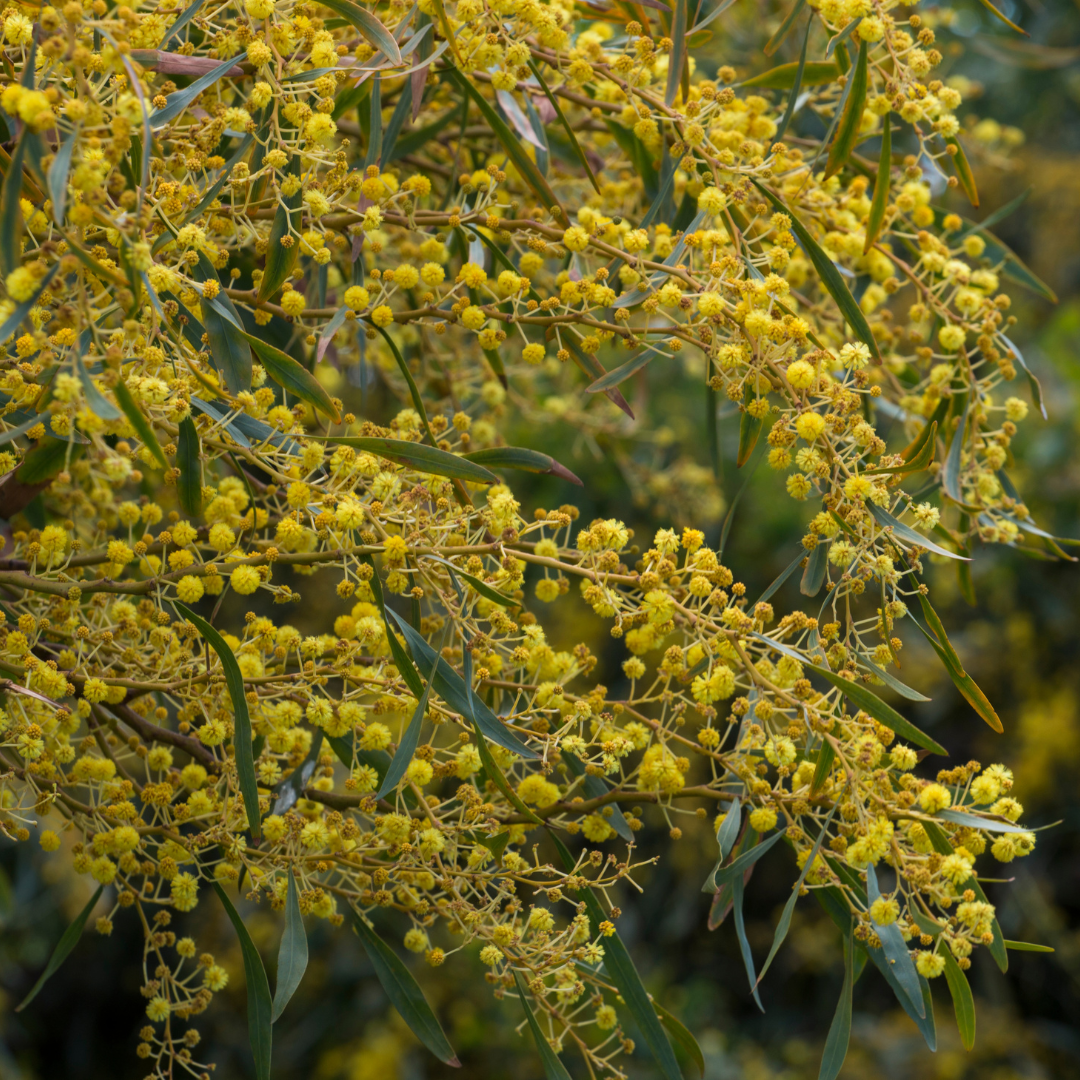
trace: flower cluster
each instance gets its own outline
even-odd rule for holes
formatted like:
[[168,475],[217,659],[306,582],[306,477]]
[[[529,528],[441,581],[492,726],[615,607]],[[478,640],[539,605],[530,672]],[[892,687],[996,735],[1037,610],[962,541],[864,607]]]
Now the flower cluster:
[[[974,190],[956,115],[963,91],[931,76],[942,62],[931,23],[887,0],[811,2],[811,38],[831,57],[800,68],[790,101],[826,122],[825,140],[795,137],[786,103],[796,64],[736,85],[732,67],[701,78],[681,32],[542,0],[371,5],[256,0],[167,11],[93,1],[1,13],[6,64],[0,102],[9,147],[2,203],[0,511],[15,523],[0,560],[0,667],[10,686],[0,720],[1,826],[7,836],[61,849],[113,899],[99,930],[133,907],[146,931],[147,1019],[138,1052],[161,1077],[198,1069],[190,1020],[226,982],[223,968],[170,930],[171,911],[198,912],[211,884],[248,883],[250,899],[284,910],[295,880],[300,912],[336,924],[391,908],[404,946],[436,966],[474,945],[498,994],[524,984],[551,1044],[584,1053],[592,1073],[620,1076],[625,1001],[603,965],[620,912],[585,903],[635,874],[634,834],[654,815],[678,840],[684,815],[716,821],[723,875],[781,834],[796,855],[799,890],[816,891],[861,947],[934,977],[981,945],[1005,954],[976,859],[1008,862],[1033,850],[1006,767],[971,762],[922,777],[921,758],[944,750],[876,695],[882,686],[913,696],[895,675],[904,626],[922,629],[980,715],[1000,724],[950,645],[920,577],[927,553],[964,560],[977,541],[1017,544],[1037,529],[1003,469],[1028,404],[1006,388],[1026,366],[1008,337],[1010,252],[932,200],[936,185]],[[816,610],[774,613],[693,527],[638,540],[622,520],[581,521],[574,505],[526,508],[493,470],[521,468],[577,479],[545,454],[505,445],[508,422],[573,424],[585,440],[602,438],[643,504],[704,526],[723,510],[712,475],[688,457],[670,461],[671,432],[642,430],[619,386],[648,363],[691,379],[711,412],[738,415],[740,465],[757,449],[809,510],[796,568]],[[614,692],[585,643],[564,651],[550,642],[544,612],[574,588],[627,651]],[[327,581],[320,633],[304,635],[287,618],[314,574]],[[376,376],[403,406],[384,427],[363,414]],[[549,853],[549,836],[583,839],[565,866]],[[887,145],[877,170],[852,147],[880,135]],[[212,627],[232,593],[244,617],[229,632]],[[887,151],[902,135],[912,151],[898,164]]]

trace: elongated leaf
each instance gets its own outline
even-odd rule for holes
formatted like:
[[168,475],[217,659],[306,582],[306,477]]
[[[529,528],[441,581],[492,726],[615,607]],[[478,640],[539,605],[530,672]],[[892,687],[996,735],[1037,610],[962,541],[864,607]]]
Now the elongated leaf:
[[330,436],[320,440],[335,445],[342,445],[365,451],[419,472],[483,484],[497,483],[499,478],[487,469],[465,457],[424,444],[378,437]]
[[579,486],[583,486],[582,481],[568,469],[549,455],[531,449],[518,447],[495,447],[467,453],[463,456],[469,461],[481,466],[493,468],[504,468],[557,476]]
[[926,702],[932,700],[902,682],[886,670],[880,667],[871,660],[868,655],[859,654],[859,662],[869,669],[871,673],[901,696],[912,701]]
[[[809,38],[813,23],[813,19],[808,20],[800,55],[785,110],[778,127],[774,141],[778,142],[782,140],[794,115],[800,94],[806,69],[806,62]],[[796,6],[801,7],[802,0]]]
[[420,736],[433,682],[433,671],[429,676],[422,696],[382,781],[376,794],[376,799],[382,799],[399,784],[413,758]]
[[468,94],[505,150],[524,181],[532,188],[544,206],[560,219],[564,226],[570,222],[567,214],[535,163],[528,155],[517,138],[502,119],[466,76],[462,75],[455,67],[446,70],[455,83]]
[[1028,33],[1004,15],[992,2],[992,0],[979,0],[980,3],[995,16],[1011,28],[1026,37],[1030,36]]
[[86,368],[81,356],[76,353],[74,358],[76,370],[81,383],[87,403],[92,412],[103,420],[109,421],[118,419],[124,414],[101,393],[93,382]]
[[272,1024],[279,1018],[301,982],[308,963],[308,942],[299,905],[299,895],[293,869],[287,870],[286,923],[279,947],[276,982],[271,1019]]
[[177,482],[179,503],[184,512],[193,517],[202,512],[202,474],[200,456],[201,451],[198,433],[192,418],[188,415],[179,424],[177,463],[180,473]]
[[642,350],[625,363],[609,371],[586,388],[587,393],[598,393],[620,384],[647,365],[657,356],[671,356],[659,350],[648,348]]
[[594,189],[600,194],[600,187],[596,177],[587,157],[578,140],[577,136],[566,117],[557,98],[551,91],[531,56],[527,62],[533,74],[547,98],[566,133],[570,143],[574,151],[584,168]]
[[164,50],[172,38],[178,35],[183,28],[192,20],[202,6],[205,0],[195,0],[187,7],[169,28],[159,45],[160,50]]
[[241,58],[242,53],[223,61],[210,71],[203,75],[188,86],[167,96],[165,107],[154,111],[150,118],[150,126],[155,129],[161,128],[181,115],[195,100],[200,94],[224,76],[231,73],[235,61]]
[[772,57],[786,38],[805,4],[806,0],[797,0],[781,25],[765,45],[763,51],[767,57]]
[[1018,951],[1022,951],[1040,953],[1054,953],[1055,949],[1049,946],[1017,941],[1005,940],[1004,944],[1007,949]]
[[[993,940],[988,948],[1002,974],[1008,971],[1008,959],[1004,939],[996,916],[991,922]],[[925,820],[921,822],[936,852],[946,856],[953,854],[953,849],[945,833],[935,822]],[[956,887],[958,894],[970,889],[975,893],[976,899],[983,903],[987,903],[987,897],[976,877],[972,876]]]
[[847,1055],[851,1032],[854,978],[854,949],[853,940],[850,934],[845,936],[843,945],[845,973],[841,994],[827,1038],[818,1080],[834,1080],[839,1074]]
[[929,467],[933,460],[937,426],[937,422],[932,420],[915,440],[912,445],[916,450],[903,465],[868,469],[866,473],[875,475],[880,474],[905,475],[925,470]]
[[[794,86],[798,76],[799,64],[794,62],[776,66],[758,75],[743,81],[740,86],[747,89],[755,88],[768,89],[789,90]],[[803,69],[801,83],[808,87],[826,84],[835,80],[840,74],[835,61],[807,61]]]
[[779,841],[786,833],[786,827],[780,830],[742,854],[728,865],[717,871],[714,878],[715,882],[718,887],[730,881],[741,880],[746,869],[753,865]]
[[[281,195],[270,231],[263,275],[259,285],[258,299],[263,302],[274,295],[291,276],[299,254],[299,245],[296,234],[300,228],[303,192],[302,186],[289,196]],[[300,178],[302,170],[301,157],[294,154],[288,163],[287,176]],[[289,247],[282,246],[281,241],[286,237],[291,237],[293,242]]]
[[955,560],[970,561],[967,557],[952,552],[936,544],[914,529],[901,522],[887,511],[869,501],[867,507],[871,514],[882,528],[891,529],[893,538],[909,545],[917,546]]
[[0,271],[6,276],[18,266],[20,261],[20,241],[22,237],[23,225],[21,207],[21,198],[23,174],[23,164],[30,134],[25,128],[12,154],[7,172],[0,187]]
[[944,972],[952,998],[958,1027],[962,1043],[967,1051],[972,1051],[975,1042],[976,1026],[975,1004],[970,986],[964,973],[948,947],[942,946],[939,951],[945,962]]
[[[576,777],[583,777],[583,788],[588,799],[601,798],[609,794],[610,788],[604,780],[587,772],[585,766],[576,755],[564,749],[561,756],[572,774]],[[607,819],[608,823],[622,839],[629,843],[634,843],[633,832],[623,813],[617,804],[609,804],[613,812],[611,817]]]
[[515,969],[514,977],[519,997],[526,1014],[527,1021],[535,1042],[542,1064],[546,1080],[571,1080],[570,1075],[543,1033],[535,1017],[527,998],[526,989],[519,972]]
[[1028,380],[1033,402],[1045,421],[1048,416],[1042,390],[1041,383],[1031,370],[1020,351],[1010,339],[1002,337],[1009,348],[1011,357],[1024,372]]
[[740,833],[742,818],[742,808],[741,799],[733,799],[717,831],[717,841],[719,849],[719,854],[715,866],[700,890],[704,893],[716,893],[719,887],[716,881],[716,875],[733,848]]
[[[20,484],[27,486],[41,485],[51,480],[65,467],[70,445],[66,440],[46,436],[28,450],[16,471],[16,478]],[[70,449],[73,457],[80,453],[82,448],[78,446]]]
[[518,739],[482,701],[475,698],[470,702],[470,693],[461,677],[435,651],[414,628],[391,609],[386,609],[388,615],[397,623],[409,646],[418,665],[425,669],[436,668],[432,679],[436,691],[445,702],[464,716],[474,715],[478,727],[488,739],[525,758],[535,759],[540,755]]
[[830,741],[826,740],[821,745],[811,785],[811,796],[818,794],[828,777],[833,763],[836,757],[835,745]]
[[87,919],[102,895],[104,885],[99,885],[85,906],[66,929],[54,948],[46,967],[22,1002],[14,1009],[19,1013],[31,1003],[48,980],[59,968],[78,942],[83,932]]
[[353,927],[359,938],[382,986],[392,1004],[419,1040],[440,1060],[454,1067],[460,1067],[460,1063],[416,980],[397,956],[359,913],[349,905],[348,911]]
[[962,827],[993,832],[1019,834],[1026,833],[1031,831],[1029,827],[993,817],[988,817],[955,809],[940,810],[935,816],[940,819]]
[[816,596],[824,583],[827,567],[828,543],[820,542],[809,554],[807,565],[800,583],[800,592],[807,596]]
[[764,1013],[764,1007],[761,1001],[753,956],[746,932],[743,906],[745,889],[744,878],[741,873],[730,882],[735,929],[741,955],[753,997],[759,1009]]
[[839,689],[859,708],[903,738],[919,746],[945,756],[947,752],[943,747],[912,724],[869,690],[859,684],[852,682],[825,668],[815,665],[806,665],[811,669]]
[[268,981],[262,960],[242,919],[218,882],[212,879],[212,885],[227,913],[240,941],[247,989],[249,1038],[255,1062],[257,1080],[270,1080],[272,1038],[272,1004]]
[[252,837],[257,840],[260,835],[260,810],[252,744],[252,732],[242,673],[229,645],[215,628],[185,605],[177,601],[175,606],[185,619],[189,620],[218,655],[221,661],[227,687],[234,709],[234,726],[233,743],[238,779]]
[[962,240],[973,233],[983,230],[989,230],[1008,217],[1025,202],[1033,190],[1033,185],[1029,187],[1007,203],[991,213],[979,223],[971,223],[958,235],[957,240]]
[[891,116],[887,112],[884,118],[879,164],[867,225],[863,254],[868,253],[880,235],[889,199],[891,175]]
[[851,89],[833,142],[830,148],[825,171],[826,179],[838,173],[850,156],[855,143],[865,107],[868,77],[867,44],[864,39],[860,44],[854,72],[851,76]]
[[705,1077],[705,1062],[704,1055],[700,1046],[696,1039],[686,1026],[668,1010],[654,1000],[653,1006],[663,1025],[674,1040],[681,1047],[697,1068],[699,1076]]
[[951,646],[947,649],[931,634],[925,630],[917,620],[913,620],[938,655],[953,683],[981,718],[994,730],[999,733],[1004,733],[1003,725],[996,711],[981,689],[959,664],[959,660]]
[[59,224],[63,224],[65,212],[68,181],[73,151],[78,137],[78,128],[66,137],[58,148],[48,172],[48,185],[54,220]]
[[[907,945],[897,923],[882,925],[873,921],[874,929],[882,943],[883,950],[897,980],[922,1018],[926,1015],[922,1005],[921,991],[916,970]],[[868,905],[873,905],[881,896],[873,863],[866,866],[867,894]]]
[[955,153],[949,152],[962,189],[974,208],[979,208],[979,197],[975,179],[969,162],[958,137],[954,136],[948,145],[955,148]]
[[4,342],[14,333],[36,304],[42,294],[49,286],[59,270],[59,264],[54,264],[46,274],[38,288],[30,299],[18,305],[0,327],[0,343]]
[[284,389],[336,423],[340,422],[340,413],[328,394],[315,376],[290,356],[264,340],[242,331],[242,335],[260,360],[268,375]]
[[116,383],[113,390],[121,409],[143,443],[163,468],[168,468],[168,464],[158,440],[147,420],[132,397],[122,377]]
[[[607,974],[618,990],[626,1004],[665,1080],[683,1080],[670,1042],[632,960],[619,934],[615,933],[604,939],[604,966]],[[583,895],[591,925],[597,928],[606,917],[592,889],[586,886]],[[573,870],[575,862],[562,840],[549,829],[549,834],[566,869]]]
[[356,28],[368,41],[376,49],[389,59],[393,65],[400,66],[403,62],[399,47],[392,34],[375,15],[360,5],[347,0],[320,0],[322,6],[329,8]]
[[687,42],[687,0],[671,0],[673,11],[671,34],[672,46],[669,55],[668,77],[665,92],[665,104],[670,108],[675,100],[682,80],[688,55]]
[[837,808],[838,802],[830,811],[801,870],[800,874],[782,911],[768,956],[757,978],[758,985],[761,982],[787,936],[795,907],[807,876],[812,868]]
[[866,344],[874,358],[880,361],[880,351],[871,331],[866,317],[848,289],[838,269],[795,214],[779,199],[752,177],[752,182],[777,210],[788,215],[792,222],[792,230],[809,258],[823,285],[837,304],[846,320],[858,338]]
[[[424,559],[429,559],[447,566],[452,572],[451,576],[458,575],[466,581],[480,595],[504,608],[514,606],[517,602],[513,598],[499,592],[491,586],[472,575],[455,566],[449,561],[438,556],[428,555]],[[464,603],[464,596],[459,597]]]
[[[745,407],[740,415],[739,438],[736,463],[740,469],[749,459],[757,443],[764,424],[764,417],[758,418],[753,416]],[[744,406],[757,399],[756,394],[748,384],[744,390]]]

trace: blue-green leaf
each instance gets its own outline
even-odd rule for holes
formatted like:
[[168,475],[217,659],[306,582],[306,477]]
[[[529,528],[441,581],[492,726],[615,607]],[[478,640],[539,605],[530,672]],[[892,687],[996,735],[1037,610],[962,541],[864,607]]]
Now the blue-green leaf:
[[515,970],[514,975],[519,997],[526,1014],[528,1024],[541,1059],[546,1080],[571,1080],[570,1075],[543,1033],[528,1002],[525,986],[519,972]]
[[257,1080],[270,1080],[272,1040],[272,1004],[268,980],[261,957],[242,919],[218,882],[212,879],[212,885],[233,924],[240,942],[247,989],[249,1038],[254,1058]]
[[719,849],[719,856],[713,869],[703,885],[701,891],[707,893],[715,893],[718,888],[715,878],[717,873],[735,845],[740,832],[742,821],[742,803],[740,798],[735,798],[731,802],[726,813],[717,830],[716,837]]
[[167,96],[165,107],[154,112],[149,119],[152,128],[159,128],[179,117],[202,92],[228,73],[240,56],[238,55],[225,60],[185,88]]
[[382,781],[376,794],[376,799],[382,799],[391,791],[397,787],[413,758],[420,736],[433,682],[434,664],[421,698]]
[[819,1074],[819,1080],[834,1080],[839,1074],[847,1055],[851,1031],[854,976],[854,950],[852,937],[848,933],[843,942],[845,973],[841,995],[827,1039]]
[[782,828],[771,836],[742,854],[727,866],[720,869],[715,873],[714,880],[717,888],[730,881],[742,880],[742,875],[776,844],[786,834],[786,828]]
[[280,1016],[301,982],[308,963],[308,942],[299,905],[298,890],[293,870],[287,870],[286,923],[279,946],[276,985],[271,1018],[274,1023]]
[[221,661],[227,687],[234,709],[234,728],[233,743],[238,779],[252,837],[257,840],[260,835],[260,810],[252,744],[252,732],[242,673],[231,649],[220,633],[205,620],[179,601],[174,605],[186,620],[190,621],[218,655]]
[[952,998],[958,1027],[963,1047],[970,1052],[974,1047],[976,1031],[976,1019],[974,999],[967,978],[948,947],[940,946],[939,953],[945,961],[945,975]]
[[[925,1016],[925,1011],[922,1006],[918,976],[907,945],[896,922],[883,926],[873,921],[874,928],[880,940],[887,959],[897,980],[921,1016]],[[866,866],[867,894],[868,905],[872,906],[881,896],[876,877],[876,872],[872,863]]]
[[54,948],[46,967],[22,1002],[14,1010],[19,1013],[28,1006],[38,994],[46,982],[58,969],[74,948],[82,934],[87,920],[102,894],[105,885],[99,885],[85,906],[67,928]]
[[422,991],[414,978],[399,958],[386,944],[362,916],[350,904],[348,911],[354,929],[361,941],[382,986],[392,1004],[419,1040],[440,1060],[454,1067],[460,1067],[460,1063]]

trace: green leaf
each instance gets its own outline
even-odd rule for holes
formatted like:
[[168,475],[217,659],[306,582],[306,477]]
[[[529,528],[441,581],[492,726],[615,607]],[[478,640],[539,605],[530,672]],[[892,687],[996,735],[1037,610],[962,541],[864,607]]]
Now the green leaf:
[[375,798],[380,800],[397,787],[413,758],[420,736],[433,682],[432,672],[429,676],[422,696],[389,766],[381,782]]
[[177,601],[175,606],[185,619],[191,622],[220,658],[228,691],[234,708],[234,726],[233,743],[238,779],[252,837],[257,840],[260,835],[260,811],[252,745],[252,730],[242,674],[231,648],[215,628],[185,605]]
[[1007,25],[1012,29],[1026,36],[1031,36],[1015,23],[1008,18],[989,0],[979,0],[980,3],[995,16]]
[[[665,104],[670,108],[675,101],[683,76],[688,54],[687,45],[687,0],[671,0],[673,11],[672,25],[670,37],[672,44],[669,56],[668,74],[665,92]],[[806,0],[798,0],[799,4]]]
[[863,254],[868,253],[880,235],[889,199],[891,176],[891,125],[890,114],[886,113],[884,119],[879,163],[870,210],[868,217]]
[[620,384],[647,365],[658,356],[670,357],[672,355],[651,347],[642,350],[625,363],[609,371],[586,388],[586,392],[591,394],[605,391]]
[[[897,923],[893,923],[885,926],[872,921],[894,975],[921,1017],[925,1017],[925,1010],[922,1006],[921,992],[918,973],[911,958],[910,952]],[[868,905],[873,905],[881,896],[873,863],[866,866],[867,894]]]
[[197,79],[188,86],[167,96],[165,107],[154,111],[150,118],[150,126],[155,129],[160,128],[180,116],[201,93],[227,74],[237,61],[243,58],[243,54],[239,54],[223,61],[213,69]]
[[160,43],[159,48],[164,50],[172,38],[179,34],[182,29],[191,21],[203,5],[204,0],[195,0],[187,7],[169,28]]
[[299,905],[298,890],[293,870],[287,870],[286,922],[279,947],[275,993],[271,1018],[272,1024],[279,1018],[301,982],[308,963],[308,942]]
[[327,7],[355,27],[368,41],[376,49],[384,54],[395,67],[404,63],[399,48],[393,36],[384,24],[371,12],[350,0],[318,0],[322,6]]
[[[238,314],[223,292],[213,299],[202,299],[201,313],[208,339],[210,357],[213,364],[222,374],[226,385],[231,393],[236,394],[249,390],[251,386],[252,370],[251,353],[247,345]],[[201,266],[206,257],[201,255],[199,268],[201,279],[218,281],[216,272],[206,259],[207,267]]]
[[[739,439],[736,463],[738,468],[742,467],[749,459],[757,443],[764,424],[764,418],[755,418],[745,407],[740,414]],[[743,400],[744,406],[757,399],[757,395],[748,383],[745,387]]]
[[806,567],[800,582],[800,592],[804,595],[812,597],[817,595],[823,584],[826,576],[827,566],[828,543],[819,541],[817,545],[809,554]]
[[212,885],[233,924],[240,942],[247,988],[249,1038],[254,1058],[257,1080],[270,1080],[272,1039],[272,1004],[268,980],[261,957],[242,919],[218,882],[212,879]]
[[947,821],[955,825],[975,830],[983,830],[993,832],[1019,834],[1030,832],[1030,828],[1010,821],[969,813],[955,809],[946,809],[938,812],[935,816],[939,819]]
[[[504,608],[514,606],[518,603],[514,598],[501,593],[491,586],[472,575],[455,566],[449,561],[438,556],[430,555],[425,557],[440,563],[450,568],[452,572],[451,576],[460,575],[475,591],[488,600]],[[460,600],[464,601],[463,595]]]
[[59,968],[74,948],[82,934],[88,918],[103,893],[104,885],[99,885],[85,906],[66,929],[54,948],[46,967],[22,1002],[15,1008],[15,1012],[20,1012],[28,1006],[38,994],[46,982]]
[[1011,340],[1002,336],[1010,351],[1010,356],[1024,372],[1028,380],[1033,403],[1040,412],[1044,420],[1048,418],[1040,381],[1031,370],[1020,351]]
[[124,414],[101,393],[93,382],[81,356],[76,352],[75,357],[75,365],[89,408],[100,418],[107,421],[118,419]]
[[467,453],[463,456],[469,461],[485,467],[511,469],[541,474],[555,475],[579,486],[583,486],[582,481],[568,469],[549,455],[531,449],[518,447],[495,447]]
[[403,963],[360,914],[350,904],[348,911],[353,927],[359,938],[382,986],[392,1004],[415,1035],[438,1059],[454,1067],[460,1067],[460,1063],[419,985]]
[[874,358],[880,361],[881,354],[866,317],[848,289],[837,267],[820,246],[792,210],[756,180],[751,178],[752,182],[777,210],[788,215],[792,222],[792,230],[808,256],[823,285],[837,304],[856,336],[866,344]]
[[500,142],[523,179],[534,191],[541,201],[542,205],[552,212],[565,228],[569,223],[569,218],[536,164],[527,154],[519,137],[513,133],[505,122],[480,93],[468,78],[460,73],[456,68],[449,68],[445,71],[455,83],[468,94],[480,111],[486,122]]
[[820,749],[811,785],[811,796],[815,795],[820,791],[828,777],[836,754],[835,748],[832,742],[824,740]]
[[[604,965],[607,974],[618,990],[666,1080],[683,1080],[671,1045],[627,949],[617,932],[604,939],[605,958]],[[605,916],[592,889],[587,886],[583,890],[586,909],[593,927],[598,928]],[[573,869],[575,862],[561,839],[549,829],[549,834],[567,870]]]
[[481,700],[473,698],[470,702],[471,692],[462,679],[435,651],[414,628],[391,609],[386,609],[386,613],[397,623],[407,642],[415,660],[426,669],[435,669],[432,679],[437,693],[449,705],[464,716],[473,716],[478,727],[488,739],[508,750],[528,759],[537,759],[538,753],[519,740]]
[[795,907],[806,878],[812,867],[839,804],[835,803],[821,828],[809,855],[783,909],[774,934],[774,938],[767,958],[756,981],[760,984],[788,934]]
[[807,666],[840,690],[859,708],[906,740],[938,754],[946,755],[947,751],[943,747],[912,724],[869,690],[859,684],[852,682],[825,668],[816,665],[808,664]]
[[202,474],[200,458],[200,440],[192,417],[188,415],[179,423],[177,463],[180,473],[177,483],[179,501],[182,509],[193,518],[202,512]]
[[866,101],[868,78],[867,44],[864,39],[860,44],[854,73],[851,77],[851,87],[835,137],[830,148],[825,171],[826,179],[838,173],[848,159],[854,146],[862,119]]
[[819,1080],[834,1080],[839,1074],[847,1055],[851,1031],[854,976],[854,950],[852,936],[847,934],[843,943],[845,972],[842,991],[827,1038],[819,1073]]
[[1010,940],[1005,940],[1004,944],[1007,949],[1018,951],[1022,951],[1040,953],[1054,953],[1055,949],[1049,946]]
[[921,631],[941,660],[951,680],[964,697],[983,720],[994,730],[1000,734],[1004,732],[1003,724],[992,705],[974,679],[963,670],[951,645],[946,649],[937,638],[923,628],[917,620],[913,620],[917,628]]
[[[16,472],[16,479],[25,486],[41,485],[51,480],[65,467],[70,444],[68,441],[46,436],[28,450]],[[72,456],[81,453],[81,447],[73,447]]]
[[912,701],[927,702],[932,700],[907,685],[898,679],[889,672],[875,664],[870,658],[868,654],[858,654],[858,661],[869,669],[872,674],[901,696]]
[[716,872],[714,878],[717,888],[730,881],[741,880],[744,872],[752,866],[780,840],[786,835],[786,826],[745,852],[726,866]]
[[[424,682],[418,671],[394,633],[388,617],[379,576],[370,555],[362,555],[360,559],[372,568],[372,576],[369,583],[386,627],[386,635],[394,662],[412,694],[419,700],[424,691]],[[389,757],[387,757],[385,766],[389,767]]]
[[[799,64],[794,62],[776,66],[758,75],[743,81],[739,87],[748,89],[752,88],[789,90],[795,85],[799,72]],[[840,73],[834,60],[827,61],[808,61],[803,68],[801,83],[807,87],[822,85],[835,81]]]
[[[958,137],[953,136],[947,145],[950,151],[948,155],[951,159],[962,189],[974,208],[979,208],[979,196],[974,176],[969,162]],[[950,152],[955,146],[955,153]]]
[[[259,285],[258,300],[264,301],[275,295],[285,282],[290,278],[299,254],[299,244],[296,237],[301,221],[303,190],[301,186],[290,196],[281,196],[270,231],[263,275]],[[293,155],[288,163],[287,176],[299,178],[302,171],[300,155]],[[288,247],[283,247],[280,240],[290,235],[294,242]]]
[[795,21],[805,4],[806,0],[797,0],[781,25],[765,45],[763,51],[767,57],[772,57],[788,35]]
[[408,365],[390,334],[382,327],[376,327],[390,349],[396,363],[408,386],[413,405],[420,417],[431,443],[435,445],[437,441],[431,429],[425,406],[418,387]]
[[378,437],[333,436],[324,437],[310,436],[331,444],[348,446],[365,451],[418,472],[483,484],[497,483],[500,478],[468,458],[424,444],[401,440]]
[[701,891],[707,893],[715,893],[719,888],[715,879],[717,873],[732,850],[738,838],[740,832],[742,819],[742,806],[741,799],[735,798],[731,803],[721,822],[716,835],[719,851],[719,856],[713,869],[703,886]]
[[121,374],[113,389],[115,395],[122,411],[142,442],[158,462],[163,469],[168,469],[168,464],[159,442],[149,423],[132,397]]
[[66,204],[67,187],[73,151],[78,138],[78,131],[76,127],[61,143],[48,170],[48,185],[54,220],[59,224],[63,224]]
[[964,561],[971,561],[965,557],[940,546],[912,528],[901,522],[887,511],[871,502],[867,502],[867,508],[878,523],[884,529],[891,529],[894,539],[901,541],[906,544],[922,548],[952,559]]
[[269,376],[284,389],[319,412],[323,413],[335,423],[339,423],[341,418],[329,395],[319,382],[316,377],[293,358],[261,338],[241,331],[243,337],[258,357]]
[[594,189],[600,194],[600,187],[595,175],[586,155],[579,142],[577,136],[566,117],[556,96],[552,93],[534,60],[530,57],[527,63],[553,108],[568,137],[574,151],[584,168]]
[[0,187],[0,271],[6,276],[20,265],[20,246],[23,230],[21,199],[25,152],[30,133],[25,128],[11,156],[7,172]]
[[889,474],[901,476],[926,470],[933,461],[937,427],[937,421],[930,421],[905,452],[906,460],[904,465],[867,469],[867,475]]
[[739,873],[730,883],[732,898],[732,908],[737,938],[752,995],[759,1009],[764,1013],[764,1007],[761,1001],[751,947],[746,933],[743,907],[745,886],[743,874]]
[[527,999],[525,986],[519,972],[514,969],[514,977],[519,996],[526,1015],[527,1021],[541,1059],[546,1080],[572,1080],[569,1073],[541,1030]]
[[668,1010],[654,1000],[653,1006],[663,1025],[676,1042],[693,1062],[701,1077],[705,1077],[705,1060],[701,1048],[696,1039],[686,1026]]
[[[794,115],[795,108],[800,94],[806,68],[806,61],[809,37],[813,24],[813,18],[808,20],[800,55],[785,110],[773,141],[778,142],[782,140]],[[797,6],[801,6],[802,0],[800,0]]]
[[948,947],[940,947],[939,952],[945,962],[945,975],[952,998],[958,1027],[964,1049],[968,1051],[972,1050],[975,1042],[976,1026],[975,1004],[970,986],[964,973]]

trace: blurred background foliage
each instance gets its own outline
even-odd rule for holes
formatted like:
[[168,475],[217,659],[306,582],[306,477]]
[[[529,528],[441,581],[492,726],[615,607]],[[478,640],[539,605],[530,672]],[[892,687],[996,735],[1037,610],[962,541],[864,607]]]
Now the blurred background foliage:
[[[1034,823],[1061,825],[1042,833],[1034,855],[1002,870],[1016,876],[989,887],[1006,937],[1051,945],[1054,955],[1012,953],[1005,979],[980,952],[971,972],[978,1010],[978,1044],[970,1055],[960,1045],[944,984],[935,988],[939,1050],[931,1055],[876,973],[867,973],[857,986],[852,1044],[842,1077],[1008,1080],[1080,1075],[1080,565],[999,547],[974,554],[975,607],[963,601],[952,566],[934,568],[934,600],[966,665],[997,707],[1007,731],[996,736],[967,708],[928,649],[909,638],[903,658],[906,680],[934,699],[913,709],[913,721],[949,746],[956,760],[1004,761],[1016,770],[1018,796]],[[1021,40],[975,2],[936,14],[945,77],[966,78],[966,127],[988,119],[1026,133],[1023,144],[999,154],[1016,136],[983,123],[976,168],[983,208],[973,212],[955,192],[943,197],[952,209],[978,220],[1030,188],[1030,196],[996,231],[1061,298],[1056,306],[1014,286],[1015,341],[1042,382],[1050,418],[1023,425],[1021,462],[1012,474],[1040,525],[1057,536],[1080,537],[1080,0],[998,0],[1002,11],[1031,34]],[[812,900],[799,904],[788,941],[761,987],[764,1014],[750,998],[732,926],[707,931],[709,899],[698,890],[716,851],[709,825],[684,816],[682,840],[672,842],[658,817],[640,836],[642,853],[660,859],[641,879],[645,893],[623,895],[620,928],[652,992],[694,1031],[705,1053],[708,1080],[798,1080],[815,1077],[843,975],[837,930]],[[12,1012],[91,889],[64,861],[47,861],[29,845],[0,848],[0,1078],[11,1080],[138,1080],[140,1063],[130,1053],[144,1019],[140,994],[141,932],[122,918],[108,939],[90,932],[25,1015]],[[274,1076],[334,1080],[540,1079],[542,1073],[517,1002],[494,999],[474,956],[460,955],[444,968],[418,973],[464,1063],[457,1073],[424,1054],[386,1002],[356,939],[323,923],[311,926],[312,966],[275,1035]],[[737,423],[721,418],[722,481],[718,488],[709,469],[701,385],[657,364],[623,387],[638,413],[638,427],[608,441],[560,422],[525,423],[512,441],[549,450],[588,481],[582,493],[544,477],[518,491],[525,507],[574,500],[586,522],[595,516],[623,518],[647,539],[658,526],[709,525],[709,544],[719,539],[721,513],[744,479],[734,467]],[[780,480],[758,469],[739,506],[725,559],[756,596],[792,559],[807,507],[785,497]],[[220,1078],[249,1074],[243,966],[231,927],[200,909],[198,943],[231,972],[230,985],[200,1022]],[[734,61],[741,77],[766,66],[760,46],[784,16],[784,6],[740,0],[713,24],[717,34],[694,54],[705,71]],[[761,963],[790,884],[780,849],[756,868],[748,893],[748,936]],[[622,651],[583,603],[549,635],[561,644],[587,641],[616,688]],[[271,969],[280,930],[278,918],[246,907],[245,918]],[[363,410],[375,419],[392,415],[398,406],[376,379],[365,387]],[[302,581],[306,599],[293,618],[300,630],[326,587],[316,578]],[[794,577],[773,600],[780,612],[800,602]],[[644,1050],[627,1061],[633,1077],[653,1075]],[[360,390],[353,387],[349,406],[361,411]],[[934,8],[918,9],[934,24]]]

